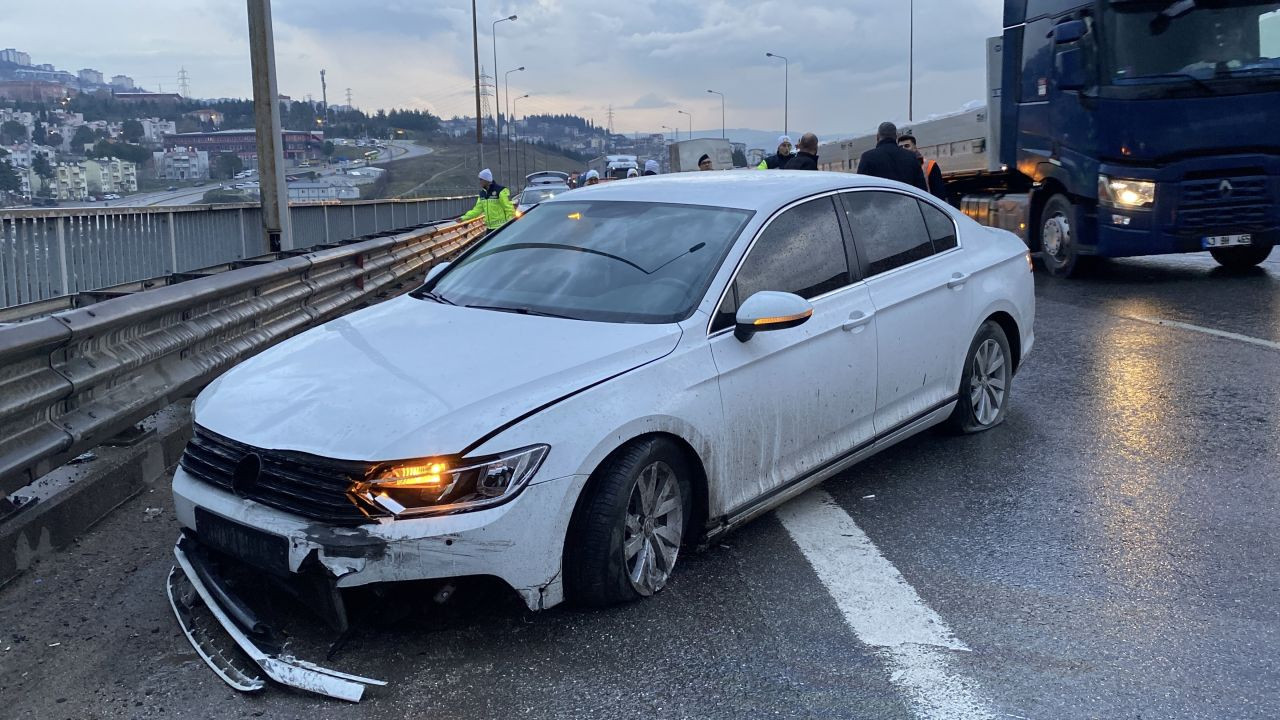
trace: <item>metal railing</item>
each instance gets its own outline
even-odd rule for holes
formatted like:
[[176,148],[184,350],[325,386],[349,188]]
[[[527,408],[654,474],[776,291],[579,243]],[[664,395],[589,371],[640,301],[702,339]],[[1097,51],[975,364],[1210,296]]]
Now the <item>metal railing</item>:
[[326,249],[192,279],[181,283],[104,300],[89,306],[0,327],[0,499],[205,384],[237,362],[285,338],[387,294],[408,289],[395,287],[454,254],[485,232],[482,219],[470,223],[428,228]]
[[[87,208],[0,210],[0,308],[6,307],[252,257],[270,250],[263,245],[259,205],[234,204],[154,207]],[[456,217],[470,208],[475,197],[446,197],[442,198],[371,201],[316,205],[295,205],[290,208],[295,246],[302,247],[322,245]]]

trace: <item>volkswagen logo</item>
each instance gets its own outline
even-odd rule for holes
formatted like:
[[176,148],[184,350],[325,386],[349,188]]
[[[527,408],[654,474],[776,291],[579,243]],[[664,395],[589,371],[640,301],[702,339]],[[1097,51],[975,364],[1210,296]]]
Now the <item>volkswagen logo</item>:
[[249,453],[238,462],[235,468],[232,480],[232,490],[238,495],[244,496],[252,492],[256,489],[262,469],[262,459],[257,453]]
[[1218,187],[1220,194],[1223,198],[1229,197],[1233,192],[1234,188],[1228,179],[1223,179],[1220,183]]

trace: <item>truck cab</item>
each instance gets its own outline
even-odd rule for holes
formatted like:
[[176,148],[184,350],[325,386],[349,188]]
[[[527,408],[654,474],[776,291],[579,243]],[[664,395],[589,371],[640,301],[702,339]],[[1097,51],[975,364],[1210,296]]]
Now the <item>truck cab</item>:
[[1208,251],[1229,268],[1260,264],[1280,240],[1280,23],[1280,1],[1247,0],[1006,0],[998,104],[999,162],[1012,172],[1009,190],[1025,198],[1026,239],[1052,275],[1071,275],[1093,258]]

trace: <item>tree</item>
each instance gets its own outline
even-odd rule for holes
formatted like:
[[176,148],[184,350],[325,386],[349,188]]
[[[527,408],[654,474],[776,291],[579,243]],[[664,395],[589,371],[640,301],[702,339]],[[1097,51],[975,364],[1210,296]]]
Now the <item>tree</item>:
[[64,141],[63,136],[57,132],[49,132],[46,137],[46,144],[55,147],[61,147]]
[[51,180],[54,174],[53,168],[48,159],[42,152],[37,154],[33,154],[33,158],[31,167],[34,172],[45,180]]
[[28,135],[26,127],[17,121],[9,120],[0,125],[0,138],[3,138],[7,144],[24,142],[28,139]]
[[123,143],[114,143],[112,155],[122,160],[134,163],[140,166],[146,164],[150,160],[152,156],[149,150],[138,145]]
[[0,159],[0,194],[15,194],[19,192],[21,187],[20,177],[15,169],[7,158]]
[[97,138],[93,131],[86,125],[81,125],[77,127],[72,139],[72,149],[76,152],[84,152],[84,146],[95,143]]
[[144,137],[144,129],[140,121],[133,119],[124,120],[122,127],[122,134],[124,141],[132,143],[137,143]]
[[748,163],[745,154],[742,150],[735,148],[732,153],[732,160],[734,168],[739,168],[746,167]]
[[325,140],[322,151],[325,157],[328,158],[332,156],[336,149],[334,143],[330,140]]
[[243,163],[240,157],[236,153],[223,152],[217,154],[214,159],[212,164],[211,173],[215,179],[224,179],[231,178],[236,174],[243,170]]
[[47,130],[45,124],[41,122],[36,122],[31,135],[32,142],[36,144],[43,145],[47,145]]

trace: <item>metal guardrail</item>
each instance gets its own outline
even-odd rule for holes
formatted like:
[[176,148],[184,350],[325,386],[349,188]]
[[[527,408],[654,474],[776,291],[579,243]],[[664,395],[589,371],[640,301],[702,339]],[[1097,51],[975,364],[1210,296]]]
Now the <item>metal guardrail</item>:
[[334,247],[115,298],[41,318],[0,327],[0,499],[85,451],[98,445],[213,379],[238,361],[292,335],[393,290],[396,284],[453,255],[485,232],[483,221],[430,228]]
[[[256,256],[270,249],[262,246],[261,215],[257,204],[0,210],[0,308],[37,301]],[[475,197],[437,198],[290,206],[294,241],[301,247],[321,245],[456,217],[470,208]]]

